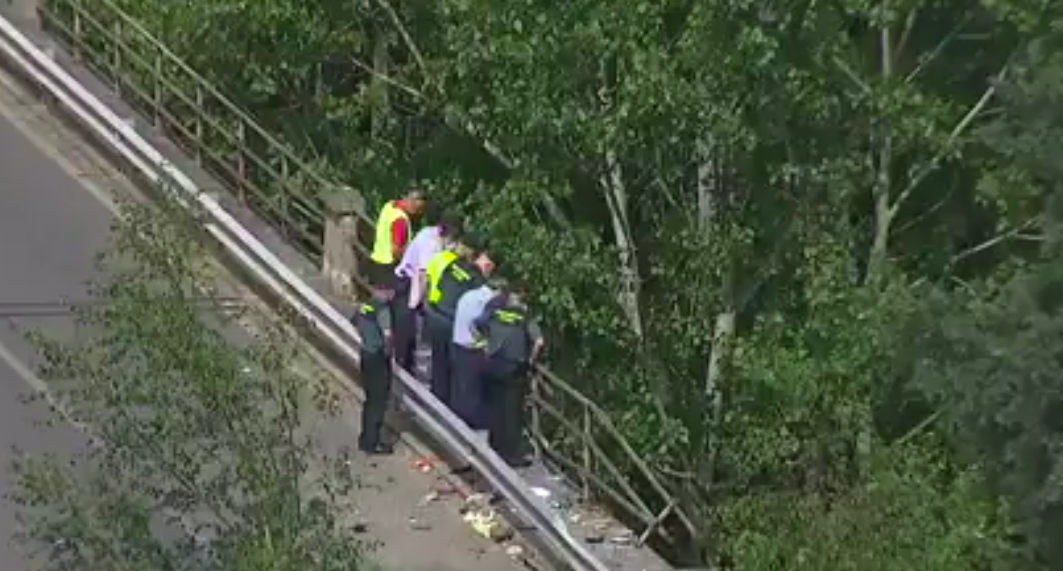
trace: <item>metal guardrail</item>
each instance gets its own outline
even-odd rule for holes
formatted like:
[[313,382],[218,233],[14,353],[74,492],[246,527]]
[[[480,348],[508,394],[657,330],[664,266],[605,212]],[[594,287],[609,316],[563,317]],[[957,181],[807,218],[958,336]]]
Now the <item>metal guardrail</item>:
[[[321,260],[324,210],[320,195],[338,186],[280,141],[111,0],[45,0],[39,12],[46,31],[67,45],[72,53],[109,83],[119,95],[153,121],[154,125],[186,150],[204,168],[231,186],[239,199],[275,225],[292,243],[315,260]],[[550,460],[578,485],[585,498],[605,500],[623,521],[634,528],[642,541],[652,538],[671,544],[677,541],[676,530],[687,539],[697,537],[699,529],[661,480],[620,433],[607,412],[582,393],[543,367],[537,367],[533,380],[530,427],[537,451]],[[364,241],[372,235],[373,220],[365,213],[358,213]],[[356,254],[367,263],[369,254],[367,242],[355,244]],[[367,291],[365,279],[356,275],[357,285]]]

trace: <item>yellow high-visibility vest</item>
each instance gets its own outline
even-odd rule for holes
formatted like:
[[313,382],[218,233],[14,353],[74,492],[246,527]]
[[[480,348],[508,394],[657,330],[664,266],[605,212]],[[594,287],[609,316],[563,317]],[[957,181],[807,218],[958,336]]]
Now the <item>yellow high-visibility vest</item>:
[[396,206],[396,201],[390,201],[384,205],[378,219],[375,230],[375,240],[371,258],[375,262],[381,264],[391,264],[396,262],[396,254],[393,247],[391,230],[395,221],[399,219],[405,219],[409,231],[409,217],[406,212]]
[[458,258],[458,254],[452,250],[443,250],[430,259],[426,267],[426,273],[428,280],[428,299],[430,304],[438,302],[442,295],[439,286],[444,270]]

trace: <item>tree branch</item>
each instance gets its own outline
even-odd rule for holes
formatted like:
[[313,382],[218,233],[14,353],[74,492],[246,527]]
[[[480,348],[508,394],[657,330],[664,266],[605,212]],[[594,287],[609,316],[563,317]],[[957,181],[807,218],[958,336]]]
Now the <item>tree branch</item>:
[[1023,231],[1028,229],[1037,222],[1038,218],[1032,218],[1021,225],[1006,232],[997,235],[979,244],[966,249],[953,256],[948,263],[948,267],[952,267],[966,259],[986,250],[994,247],[1008,240],[1021,236]]
[[431,78],[429,71],[422,54],[396,12],[390,5],[387,0],[376,0],[376,2],[387,14],[391,22],[403,40],[414,59],[424,75],[427,83]]
[[925,179],[937,169],[948,153],[953,148],[960,137],[964,135],[970,126],[988,104],[996,92],[998,82],[1003,78],[1009,68],[1006,64],[990,81],[989,85],[978,100],[953,128],[941,150],[911,179],[906,187],[899,195],[890,209],[890,217],[895,217],[903,204]]
[[968,12],[962,20],[958,23],[956,27],[943,37],[941,41],[932,49],[928,55],[924,57],[912,71],[907,74],[904,80],[906,84],[914,81],[928,66],[934,62],[957,37],[965,26],[972,18],[972,13]]

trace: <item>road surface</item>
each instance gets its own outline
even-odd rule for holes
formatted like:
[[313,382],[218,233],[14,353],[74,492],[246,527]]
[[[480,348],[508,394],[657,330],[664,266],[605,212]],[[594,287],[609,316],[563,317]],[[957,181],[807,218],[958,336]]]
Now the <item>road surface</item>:
[[[72,328],[70,316],[17,315],[19,304],[85,298],[87,281],[94,275],[93,257],[106,245],[113,212],[107,207],[109,197],[132,187],[22,89],[0,71],[0,448],[0,462],[9,463],[11,445],[36,452],[72,452],[86,445],[86,438],[69,425],[51,429],[37,425],[49,417],[45,405],[22,403],[25,396],[45,387],[31,372],[35,364],[34,351],[22,338],[23,330],[38,329],[52,335],[68,335]],[[371,462],[363,459],[354,467],[366,485],[360,505],[369,540],[380,542],[377,557],[389,571],[504,571],[521,566],[506,555],[502,547],[474,535],[457,514],[460,498],[447,496],[424,502],[438,485],[437,476],[412,469],[417,453],[402,446],[397,457]],[[0,571],[31,571],[31,567],[18,548],[7,541],[15,527],[13,507],[5,501],[0,510]],[[343,417],[330,423],[322,438],[335,444],[352,442],[358,420],[356,407],[350,406]],[[0,475],[0,492],[7,492],[11,483],[5,469]]]

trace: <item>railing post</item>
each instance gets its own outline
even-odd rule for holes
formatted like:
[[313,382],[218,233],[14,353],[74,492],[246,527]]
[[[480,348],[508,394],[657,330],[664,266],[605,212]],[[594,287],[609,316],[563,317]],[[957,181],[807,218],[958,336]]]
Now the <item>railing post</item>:
[[322,259],[322,274],[331,294],[344,298],[347,302],[354,297],[356,291],[354,278],[359,275],[359,261],[355,247],[359,234],[359,220],[358,212],[364,211],[365,201],[361,194],[352,188],[344,186],[334,190],[325,197],[325,225],[324,248]]
[[112,27],[112,35],[113,55],[112,68],[114,87],[116,93],[121,96],[123,91],[122,66],[122,55],[123,43],[121,39],[122,31],[121,21],[115,21]]
[[160,53],[156,50],[153,60],[153,71],[154,69],[152,103],[153,123],[156,129],[162,128],[162,115],[161,110],[163,103],[162,87],[163,83],[163,69],[162,57]]
[[241,119],[237,124],[236,132],[237,144],[238,145],[236,157],[236,168],[238,175],[238,185],[237,192],[239,200],[242,204],[246,204],[246,193],[247,165],[245,155],[245,150],[247,145],[246,136],[246,127],[245,122]]
[[583,406],[582,430],[583,434],[581,439],[582,447],[583,475],[581,475],[581,491],[583,499],[586,500],[590,498],[591,492],[590,480],[585,475],[592,473],[594,467],[593,456],[593,452],[590,444],[590,440],[593,436],[592,431],[592,424],[591,411],[588,406]]
[[195,89],[195,95],[196,107],[194,115],[194,130],[196,139],[195,144],[195,158],[198,165],[202,166],[203,160],[202,147],[204,146],[203,115],[205,114],[204,107],[204,95],[202,86],[197,82]]
[[542,457],[542,445],[540,441],[542,437],[541,415],[540,410],[537,404],[542,397],[541,392],[541,376],[533,370],[531,375],[530,400],[529,404],[530,408],[530,421],[531,441],[534,454],[537,460]]
[[280,227],[282,234],[287,235],[289,231],[290,211],[289,205],[291,197],[289,190],[291,188],[290,171],[290,164],[286,156],[282,150],[280,168],[280,188],[277,189],[278,193],[277,197],[278,201]]
[[75,60],[81,61],[83,57],[81,42],[82,42],[82,8],[80,0],[76,0],[70,4],[73,14],[71,27],[73,55]]

